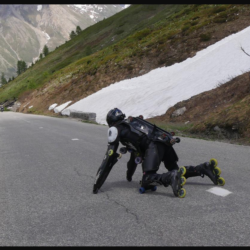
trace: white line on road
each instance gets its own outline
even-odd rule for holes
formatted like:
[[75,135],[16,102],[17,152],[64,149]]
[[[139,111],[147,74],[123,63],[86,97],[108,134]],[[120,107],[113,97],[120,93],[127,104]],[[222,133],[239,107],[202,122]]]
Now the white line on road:
[[78,138],[74,138],[71,140],[80,140]]
[[222,196],[224,197],[233,192],[231,192],[223,188],[218,187],[214,187],[212,188],[205,191],[207,191],[216,195]]

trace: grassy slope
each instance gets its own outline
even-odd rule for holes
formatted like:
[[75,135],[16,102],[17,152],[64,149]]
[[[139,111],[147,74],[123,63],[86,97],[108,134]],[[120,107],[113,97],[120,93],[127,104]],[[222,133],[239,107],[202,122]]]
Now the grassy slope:
[[[99,66],[112,59],[117,57],[117,54],[113,52],[113,43],[112,38],[115,37],[115,43],[127,36],[133,34],[138,30],[148,26],[162,18],[162,14],[160,14],[157,20],[158,13],[170,13],[184,7],[180,5],[175,6],[165,5],[155,5],[146,6],[136,5],[138,6],[133,6],[84,30],[80,35],[69,41],[59,47],[45,58],[36,63],[33,67],[29,68],[26,72],[19,76],[13,81],[0,90],[0,102],[15,98],[17,98],[26,91],[38,88],[50,81],[54,79],[58,79],[64,75],[73,74],[81,69],[92,74],[94,73]],[[129,51],[132,51],[134,45],[140,37],[138,38],[131,38],[131,42]],[[102,55],[98,54],[86,56],[102,49]],[[128,55],[127,54],[119,53],[122,58],[117,59],[121,60]],[[155,15],[157,16],[149,20],[147,19]],[[91,64],[87,62],[91,60]]]
[[[134,5],[86,29],[76,37],[59,47],[4,87],[0,88],[0,103],[17,98],[22,104],[19,111],[24,112],[50,114],[47,110],[49,105],[56,102],[61,103],[68,100],[77,101],[115,82],[140,75],[141,71],[148,71],[161,66],[167,66],[184,60],[189,57],[194,56],[196,52],[218,41],[223,38],[248,26],[249,26],[250,5],[218,5],[212,4],[200,5],[175,5]],[[202,121],[202,126],[197,118],[195,125],[196,131],[204,131],[213,127],[209,122]],[[245,103],[238,100],[237,108],[247,107]],[[29,110],[26,105],[29,100],[35,107]],[[213,124],[217,124],[219,117],[213,114]],[[188,125],[186,129],[194,131],[194,127]],[[233,102],[231,107],[232,111],[236,107]],[[230,119],[234,120],[234,116],[230,114]],[[243,126],[247,126],[246,121]],[[207,117],[203,119],[212,119]]]

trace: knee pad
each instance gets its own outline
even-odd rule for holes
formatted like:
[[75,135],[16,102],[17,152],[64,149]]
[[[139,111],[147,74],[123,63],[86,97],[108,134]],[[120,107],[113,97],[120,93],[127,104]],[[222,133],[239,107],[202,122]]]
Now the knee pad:
[[147,149],[145,154],[143,164],[142,162],[142,167],[144,172],[153,171],[158,171],[160,163],[161,163],[157,148],[157,147],[154,142],[151,142],[149,145],[148,149]]

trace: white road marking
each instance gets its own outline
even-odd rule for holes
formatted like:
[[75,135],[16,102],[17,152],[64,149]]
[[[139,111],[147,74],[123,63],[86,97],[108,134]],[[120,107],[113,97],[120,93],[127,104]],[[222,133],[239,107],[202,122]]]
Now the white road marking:
[[71,140],[80,140],[78,138],[74,138]]
[[41,129],[44,127],[39,127]]
[[207,191],[216,195],[225,197],[226,196],[233,192],[231,192],[223,188],[219,187],[214,187],[212,188],[205,191]]

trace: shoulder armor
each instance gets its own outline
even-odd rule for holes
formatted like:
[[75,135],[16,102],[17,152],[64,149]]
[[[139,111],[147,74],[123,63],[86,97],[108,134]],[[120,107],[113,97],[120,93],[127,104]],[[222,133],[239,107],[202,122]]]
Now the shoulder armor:
[[113,142],[117,139],[118,135],[118,129],[115,127],[110,127],[108,130],[108,143],[112,143]]
[[134,117],[130,118],[129,118],[123,121],[123,124],[125,124],[129,126],[132,132],[133,132],[139,135],[146,134],[148,136],[150,133],[151,132],[149,127],[144,122],[144,120],[139,120]]
[[166,144],[168,144],[168,142],[172,137],[172,135],[168,132],[160,128],[155,125],[150,123],[143,119],[139,117],[128,117],[127,119],[122,122],[130,127],[131,131],[136,133],[139,135],[145,134],[148,138],[154,141],[157,141],[162,142]]

